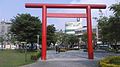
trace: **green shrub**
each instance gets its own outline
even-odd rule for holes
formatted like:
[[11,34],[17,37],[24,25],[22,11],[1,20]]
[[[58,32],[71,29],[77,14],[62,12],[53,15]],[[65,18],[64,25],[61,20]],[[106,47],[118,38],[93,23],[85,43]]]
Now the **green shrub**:
[[111,58],[109,62],[109,63],[113,64],[120,65],[120,57],[113,57],[115,58]]
[[31,60],[35,60],[35,61],[39,59],[41,55],[41,53],[42,52],[38,51],[36,52],[34,53],[36,54],[31,55]]
[[101,60],[100,59],[99,65],[100,63],[100,67],[120,67],[120,56],[111,56],[113,57],[108,57]]
[[35,55],[31,55],[31,60],[35,60],[36,61],[37,60],[37,56]]

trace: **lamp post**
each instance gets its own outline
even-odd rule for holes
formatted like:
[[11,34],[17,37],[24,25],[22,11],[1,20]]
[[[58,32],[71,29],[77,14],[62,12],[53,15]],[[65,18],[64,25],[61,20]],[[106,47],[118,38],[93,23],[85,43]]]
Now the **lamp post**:
[[26,42],[21,42],[22,45],[24,45],[24,49],[25,55],[25,62],[27,62],[27,46]]

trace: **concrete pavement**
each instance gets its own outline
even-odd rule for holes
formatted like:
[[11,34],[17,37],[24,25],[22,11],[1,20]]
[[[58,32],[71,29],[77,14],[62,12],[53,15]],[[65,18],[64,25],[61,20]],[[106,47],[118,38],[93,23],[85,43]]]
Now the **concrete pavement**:
[[24,67],[98,67],[98,60],[99,60],[104,57],[114,55],[120,55],[120,54],[117,54],[105,52],[100,53],[102,52],[98,51],[100,52],[95,52],[94,55],[94,60],[90,60],[86,57],[88,57],[87,52],[83,52],[82,50],[75,50],[64,52],[63,52],[56,54],[57,53],[53,50],[49,50],[51,51],[47,51],[47,60],[45,61],[41,61],[40,59],[35,63],[23,66]]

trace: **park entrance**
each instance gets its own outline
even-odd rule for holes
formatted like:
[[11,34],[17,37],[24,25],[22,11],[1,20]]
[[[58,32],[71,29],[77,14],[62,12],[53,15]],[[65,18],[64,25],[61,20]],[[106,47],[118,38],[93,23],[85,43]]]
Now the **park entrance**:
[[[91,9],[105,9],[106,7],[106,5],[102,4],[49,4],[35,3],[26,3],[25,6],[27,8],[42,8],[42,53],[41,58],[42,60],[46,60],[46,44],[47,44],[46,40],[47,36],[46,35],[47,31],[46,33],[47,28],[46,30],[47,26],[46,28],[47,24],[47,17],[50,18],[48,17],[59,18],[86,18],[87,20],[87,30],[88,40],[87,38],[88,42],[87,40],[88,44],[88,59],[94,59],[94,56],[92,44],[92,29],[91,14]],[[80,9],[86,9],[86,13],[77,13],[79,14],[67,13],[68,14],[64,13],[47,13],[47,9],[49,8],[73,8],[77,9],[75,8]]]

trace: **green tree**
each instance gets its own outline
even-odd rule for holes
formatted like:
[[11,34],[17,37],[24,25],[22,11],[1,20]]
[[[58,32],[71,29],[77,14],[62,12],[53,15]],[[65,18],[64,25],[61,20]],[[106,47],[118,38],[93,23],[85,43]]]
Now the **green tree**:
[[29,14],[19,14],[16,16],[12,19],[11,18],[12,25],[10,31],[13,32],[11,33],[16,35],[16,39],[21,42],[24,41],[28,43],[36,43],[37,36],[38,34],[41,35],[41,22],[39,18],[37,17],[32,16]]
[[73,47],[74,45],[75,43],[75,45],[79,43],[79,38],[78,37],[74,35],[70,35],[65,33],[61,30],[57,32],[55,32],[55,40],[57,41],[55,41],[59,46],[61,44],[67,47],[69,46]]
[[117,49],[119,49],[117,45],[118,43],[119,41],[120,43],[120,34],[119,36],[120,32],[120,29],[119,31],[120,27],[120,2],[115,4],[114,4],[110,6],[110,10],[112,10],[114,14],[113,16],[110,16],[109,21],[110,25],[109,23],[110,27],[110,31],[112,31],[110,33],[112,34],[112,38],[114,46],[113,48],[117,51],[119,50]]
[[56,44],[60,45],[61,44],[67,46],[68,44],[68,35],[66,34],[61,30],[56,32],[55,33],[55,38],[54,36]]
[[16,40],[17,42],[15,34],[11,34],[11,43],[13,43],[15,45]]
[[64,34],[62,30],[58,31],[56,31],[55,34],[55,38],[54,36],[55,42],[56,44],[60,44],[63,43],[65,36],[65,32]]
[[109,21],[108,23],[109,18],[107,17],[103,16],[99,18],[98,21],[99,34],[101,34],[100,37],[101,37],[101,41],[104,43],[108,43],[106,42],[111,41],[110,35],[112,34],[107,32],[110,32],[109,25]]
[[[88,37],[87,33],[88,32],[84,33],[83,33],[82,37],[82,41],[84,41],[87,45],[87,39],[88,39],[87,35]],[[96,36],[96,34],[94,33],[92,33],[92,40],[95,40]]]
[[[84,43],[85,43],[86,46],[86,48],[88,43],[87,42],[88,37],[87,32],[85,34],[84,32],[81,38]],[[92,33],[92,43],[93,41],[92,45],[93,43],[93,47],[95,50],[96,42],[96,33]]]
[[120,3],[115,3],[117,4],[114,4],[110,6],[110,10],[112,10],[114,14],[108,18],[107,17],[103,17],[99,18],[98,23],[99,21],[99,26],[102,40],[104,42],[110,43],[108,44],[113,45],[115,46],[112,48],[116,49],[116,52],[118,50],[117,43],[120,42],[120,34],[119,36],[120,32],[120,29],[119,31],[120,27]]
[[3,45],[4,39],[3,37],[4,36],[0,37],[0,42],[2,50],[3,48],[4,43]]
[[50,46],[52,42],[55,46],[56,41],[55,36],[56,27],[55,29],[54,25],[48,25],[47,28],[47,45]]
[[86,43],[87,45],[87,33],[83,33],[82,38],[81,36],[82,41]]
[[0,37],[0,42],[1,44],[4,40],[3,37]]
[[119,3],[113,4],[109,7],[112,12],[113,10],[114,16],[120,17],[120,1]]
[[68,35],[68,44],[72,45],[70,46],[72,47],[77,44],[79,43],[79,37],[74,35]]

